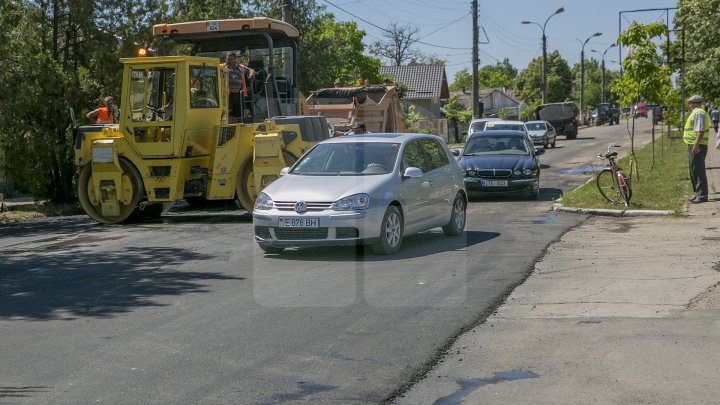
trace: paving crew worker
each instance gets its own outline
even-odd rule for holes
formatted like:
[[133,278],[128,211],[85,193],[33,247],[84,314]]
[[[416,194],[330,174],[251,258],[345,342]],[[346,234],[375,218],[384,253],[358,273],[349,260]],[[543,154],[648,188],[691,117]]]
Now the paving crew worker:
[[220,65],[227,68],[229,72],[229,88],[230,92],[229,99],[229,117],[241,118],[243,114],[243,99],[248,98],[248,86],[247,82],[254,79],[256,71],[237,62],[235,53],[227,54],[225,63]]
[[692,111],[686,121],[684,128],[683,139],[686,144],[688,149],[689,169],[694,195],[689,201],[694,204],[708,201],[708,184],[705,166],[705,158],[707,154],[709,125],[710,120],[707,112],[701,108],[702,98],[698,95],[694,95],[687,100]]
[[111,124],[115,123],[114,114],[114,101],[113,97],[109,96],[104,98],[104,106],[96,109],[86,114],[86,117],[90,122],[98,124]]

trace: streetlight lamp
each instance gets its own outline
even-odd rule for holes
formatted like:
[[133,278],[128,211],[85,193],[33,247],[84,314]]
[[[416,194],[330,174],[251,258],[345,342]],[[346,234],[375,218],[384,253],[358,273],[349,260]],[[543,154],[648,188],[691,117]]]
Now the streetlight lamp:
[[[605,67],[605,62],[604,58],[608,50],[616,46],[616,44],[612,44],[602,53],[601,62],[602,75],[601,84],[601,102],[606,102],[605,91],[605,76],[606,72]],[[591,52],[594,52],[599,54],[601,53],[595,50],[591,50]]]
[[585,40],[582,44],[581,53],[581,75],[580,98],[580,109],[581,119],[584,125],[585,122],[584,117],[585,110],[584,112],[584,50],[585,46],[591,38],[600,36],[603,34],[600,32],[596,32]]
[[543,53],[542,62],[542,77],[541,81],[542,101],[543,104],[547,103],[547,81],[546,66],[547,62],[546,45],[546,40],[545,29],[548,22],[554,15],[564,12],[564,7],[560,7],[552,14],[548,17],[543,25],[538,24],[540,23],[529,21],[521,21],[521,24],[533,24],[537,25],[541,28],[542,32],[542,49]]

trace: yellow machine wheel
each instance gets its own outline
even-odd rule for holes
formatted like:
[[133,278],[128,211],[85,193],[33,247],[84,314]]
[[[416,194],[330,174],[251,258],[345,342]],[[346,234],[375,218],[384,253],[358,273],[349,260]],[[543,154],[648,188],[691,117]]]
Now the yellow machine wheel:
[[[243,207],[248,213],[252,213],[255,200],[260,191],[255,185],[253,167],[253,158],[251,157],[245,160],[239,169],[235,187],[238,200]],[[283,152],[283,156],[286,166],[290,166],[296,162],[298,159],[288,152]]]
[[114,224],[123,222],[129,219],[137,207],[143,194],[143,185],[141,177],[136,168],[124,159],[120,159],[119,162],[123,172],[123,176],[127,176],[132,187],[132,196],[128,205],[120,204],[118,216],[106,216],[102,214],[102,208],[99,201],[95,205],[91,200],[90,195],[94,193],[92,182],[92,163],[86,164],[82,167],[78,181],[78,198],[81,206],[86,213],[92,218],[101,223],[110,224]]

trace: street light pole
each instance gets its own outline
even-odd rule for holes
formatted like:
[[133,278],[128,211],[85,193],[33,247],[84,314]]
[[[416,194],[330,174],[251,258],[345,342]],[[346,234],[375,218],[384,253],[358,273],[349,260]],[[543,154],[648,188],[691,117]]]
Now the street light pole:
[[581,53],[581,75],[580,98],[580,107],[581,121],[584,125],[585,122],[584,117],[585,110],[584,112],[584,48],[591,38],[596,37],[602,35],[601,31],[596,33],[587,38],[582,44]]
[[542,103],[545,104],[547,103],[547,71],[546,73],[547,57],[546,48],[547,40],[545,32],[545,29],[549,20],[555,15],[564,12],[564,7],[560,7],[552,14],[548,17],[543,25],[540,25],[539,23],[528,21],[522,21],[521,24],[533,24],[537,25],[541,28],[542,34],[542,76],[541,81]]
[[[616,46],[616,44],[612,44],[602,53],[601,62],[602,75],[601,82],[601,102],[605,103],[606,102],[605,91],[605,77],[606,71],[605,66],[605,62],[604,58],[609,49],[610,49]],[[599,53],[601,53],[595,50],[591,50],[591,52]]]

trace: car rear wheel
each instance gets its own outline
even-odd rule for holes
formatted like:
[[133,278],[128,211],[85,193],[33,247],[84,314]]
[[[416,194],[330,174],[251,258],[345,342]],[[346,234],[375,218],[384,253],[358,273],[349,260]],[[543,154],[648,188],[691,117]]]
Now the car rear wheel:
[[389,206],[384,214],[380,229],[380,234],[378,240],[372,244],[372,251],[377,254],[387,255],[395,253],[399,250],[402,243],[403,233],[403,228],[402,217],[398,208],[394,206]]
[[556,138],[553,138],[553,143],[552,141],[551,147],[554,148],[556,147]]
[[452,206],[451,217],[449,223],[442,227],[444,234],[450,236],[456,236],[461,234],[465,228],[466,218],[466,209],[467,205],[465,199],[461,195],[457,195]]

